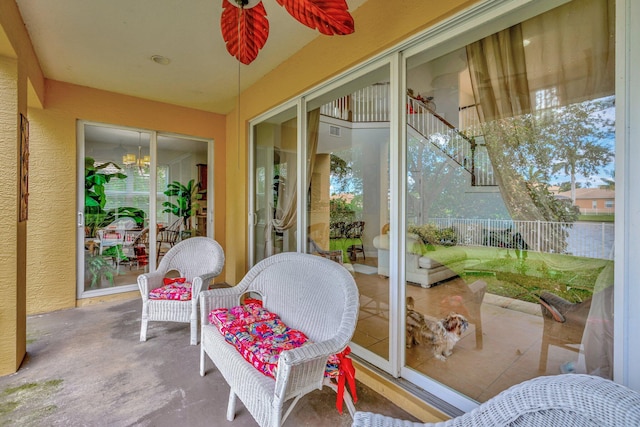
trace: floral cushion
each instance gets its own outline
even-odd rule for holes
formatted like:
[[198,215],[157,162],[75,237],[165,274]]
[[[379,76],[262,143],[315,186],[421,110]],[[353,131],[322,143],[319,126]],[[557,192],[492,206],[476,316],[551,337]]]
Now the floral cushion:
[[151,290],[149,294],[149,298],[155,300],[169,300],[186,301],[191,300],[192,292],[192,284],[186,281],[186,278],[164,278],[162,287]]
[[244,305],[231,308],[232,309],[221,308],[212,310],[209,314],[209,322],[217,327],[220,332],[224,334],[228,332],[236,333],[238,328],[245,329],[246,325],[260,321],[275,319],[278,316],[266,310],[262,307],[260,303],[249,303]]
[[[209,315],[209,320],[211,324],[215,325],[228,342],[233,345],[244,358],[263,374],[275,378],[279,356],[282,351],[296,348],[310,342],[303,332],[287,327],[276,314],[270,312],[262,307],[260,302],[252,302],[245,305],[234,307],[230,309],[220,308],[212,310]],[[337,355],[332,355],[329,359],[325,373],[326,377],[335,378],[339,377],[339,359]]]
[[279,356],[282,351],[299,347],[308,341],[307,337],[300,331],[287,327],[276,314],[270,312],[262,307],[259,303],[251,302],[251,303],[229,309],[223,308],[212,310],[209,315],[209,320],[238,351],[249,363],[265,375],[275,378]]

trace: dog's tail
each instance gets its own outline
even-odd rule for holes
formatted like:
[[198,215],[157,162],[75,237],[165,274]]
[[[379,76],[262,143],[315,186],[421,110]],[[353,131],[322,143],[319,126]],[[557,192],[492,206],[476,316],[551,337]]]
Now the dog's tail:
[[413,297],[409,296],[408,296],[406,300],[406,305],[408,310],[413,310],[414,308],[414,301]]

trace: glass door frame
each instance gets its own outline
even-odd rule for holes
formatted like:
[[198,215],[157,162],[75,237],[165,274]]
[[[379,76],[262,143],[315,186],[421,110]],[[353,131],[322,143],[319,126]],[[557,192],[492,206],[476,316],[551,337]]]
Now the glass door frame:
[[[307,94],[285,103],[249,121],[248,126],[249,131],[248,186],[248,238],[247,257],[250,267],[256,263],[254,252],[255,238],[255,227],[257,223],[255,196],[255,169],[256,165],[254,129],[256,125],[282,112],[295,107],[297,112],[297,163],[297,182],[305,182],[307,174],[307,105],[316,99],[361,77],[386,67],[390,68],[391,94],[398,92],[399,60],[397,56],[387,55],[382,58],[365,63],[340,78],[336,78],[314,89]],[[390,349],[399,345],[398,333],[390,333],[399,330],[399,318],[398,309],[390,310],[389,332],[390,342],[389,361],[354,343],[350,344],[354,354],[382,369],[396,378],[399,374],[399,361],[396,356],[396,352]],[[307,252],[307,228],[308,222],[306,206],[307,195],[304,186],[298,185],[297,190],[297,216],[296,239],[298,252]],[[397,142],[399,133],[398,117],[392,115],[390,120],[391,162],[391,185],[400,185],[400,180],[396,177],[395,162],[399,153],[394,154],[394,147],[398,146]],[[400,192],[392,191],[391,205],[396,207],[390,214],[393,225],[397,220],[399,213],[398,207],[400,203],[396,198]],[[389,283],[398,283],[399,275],[404,277],[404,273],[391,263]],[[392,291],[390,286],[390,306],[397,307],[399,300],[396,291]],[[398,112],[401,98],[392,96],[390,110]],[[390,257],[397,256],[397,246],[392,245]]]
[[[207,237],[215,238],[213,218],[214,219],[215,196],[214,185],[214,141],[210,139],[133,127],[83,120],[76,120],[76,127],[77,141],[76,145],[77,167],[77,195],[76,204],[77,208],[76,219],[77,232],[76,239],[76,298],[81,299],[133,291],[138,291],[137,283],[93,290],[85,290],[84,278],[85,274],[84,261],[85,254],[84,247],[84,227],[85,223],[84,212],[85,205],[84,184],[85,126],[96,126],[136,132],[142,132],[150,134],[149,151],[151,159],[149,168],[153,171],[157,171],[157,144],[158,136],[163,136],[187,139],[207,143],[207,187],[208,191],[207,204]],[[154,230],[157,225],[157,211],[156,207],[157,199],[157,173],[151,173],[149,177],[149,229]],[[149,271],[154,271],[156,267],[156,253],[157,233],[149,233]]]

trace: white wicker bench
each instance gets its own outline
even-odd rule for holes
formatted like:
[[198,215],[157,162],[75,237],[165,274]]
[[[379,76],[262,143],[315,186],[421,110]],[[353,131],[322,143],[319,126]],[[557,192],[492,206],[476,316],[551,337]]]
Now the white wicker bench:
[[[265,259],[252,268],[238,285],[231,288],[205,291],[200,294],[201,314],[201,349],[200,374],[205,375],[205,355],[210,358],[230,386],[230,396],[226,419],[230,421],[235,417],[235,400],[238,396],[260,426],[280,426],[300,398],[306,394],[325,385],[324,373],[328,357],[342,351],[350,341],[356,326],[359,303],[358,292],[353,277],[339,264],[318,256],[296,253],[282,253]],[[277,314],[287,326],[302,331],[313,342],[298,348],[282,352],[279,358],[276,379],[266,376],[249,364],[233,346],[227,343],[215,326],[209,324],[208,315],[213,308],[229,308],[240,305],[243,295],[260,295],[265,309]],[[284,404],[292,400],[284,416]]]
[[508,426],[529,427],[558,427],[563,426],[607,427],[640,426],[640,393],[608,380],[594,376],[573,374],[534,378],[509,388],[468,413],[444,422],[423,424],[391,418],[383,415],[366,412],[356,412],[352,427],[504,427]]

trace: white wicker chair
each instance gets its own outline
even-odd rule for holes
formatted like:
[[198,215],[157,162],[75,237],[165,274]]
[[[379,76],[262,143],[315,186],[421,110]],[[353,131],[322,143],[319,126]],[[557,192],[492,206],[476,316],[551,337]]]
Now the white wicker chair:
[[460,426],[489,427],[518,426],[543,427],[572,426],[607,427],[640,426],[640,393],[618,384],[600,377],[578,374],[567,374],[563,375],[539,377],[511,387],[468,413],[445,422],[424,424],[405,421],[367,412],[356,412],[352,427],[447,427]]
[[[190,338],[190,345],[196,345],[198,337],[198,298],[201,291],[207,288],[214,278],[220,274],[224,266],[225,257],[223,249],[215,240],[204,237],[193,237],[180,242],[171,248],[163,257],[156,271],[138,276],[137,281],[143,302],[140,341],[146,341],[147,330],[149,321],[166,321],[191,323]],[[162,286],[165,275],[172,270],[177,270],[180,277],[184,277],[192,283],[192,299],[188,301],[162,300],[154,300],[149,298],[150,291]]]
[[[235,401],[237,395],[260,426],[280,426],[300,398],[323,385],[324,372],[328,357],[343,350],[351,340],[358,318],[359,296],[354,279],[344,267],[323,257],[298,253],[282,253],[265,259],[254,266],[236,287],[201,292],[201,349],[200,374],[205,375],[205,355],[209,356],[230,386],[230,396],[226,420],[232,421],[235,415]],[[213,308],[237,306],[246,293],[259,294],[266,309],[279,315],[286,325],[304,332],[313,343],[281,353],[278,363],[276,380],[263,374],[246,361],[232,345],[228,344],[215,327],[208,322],[208,314]],[[283,405],[294,398],[284,415]]]

